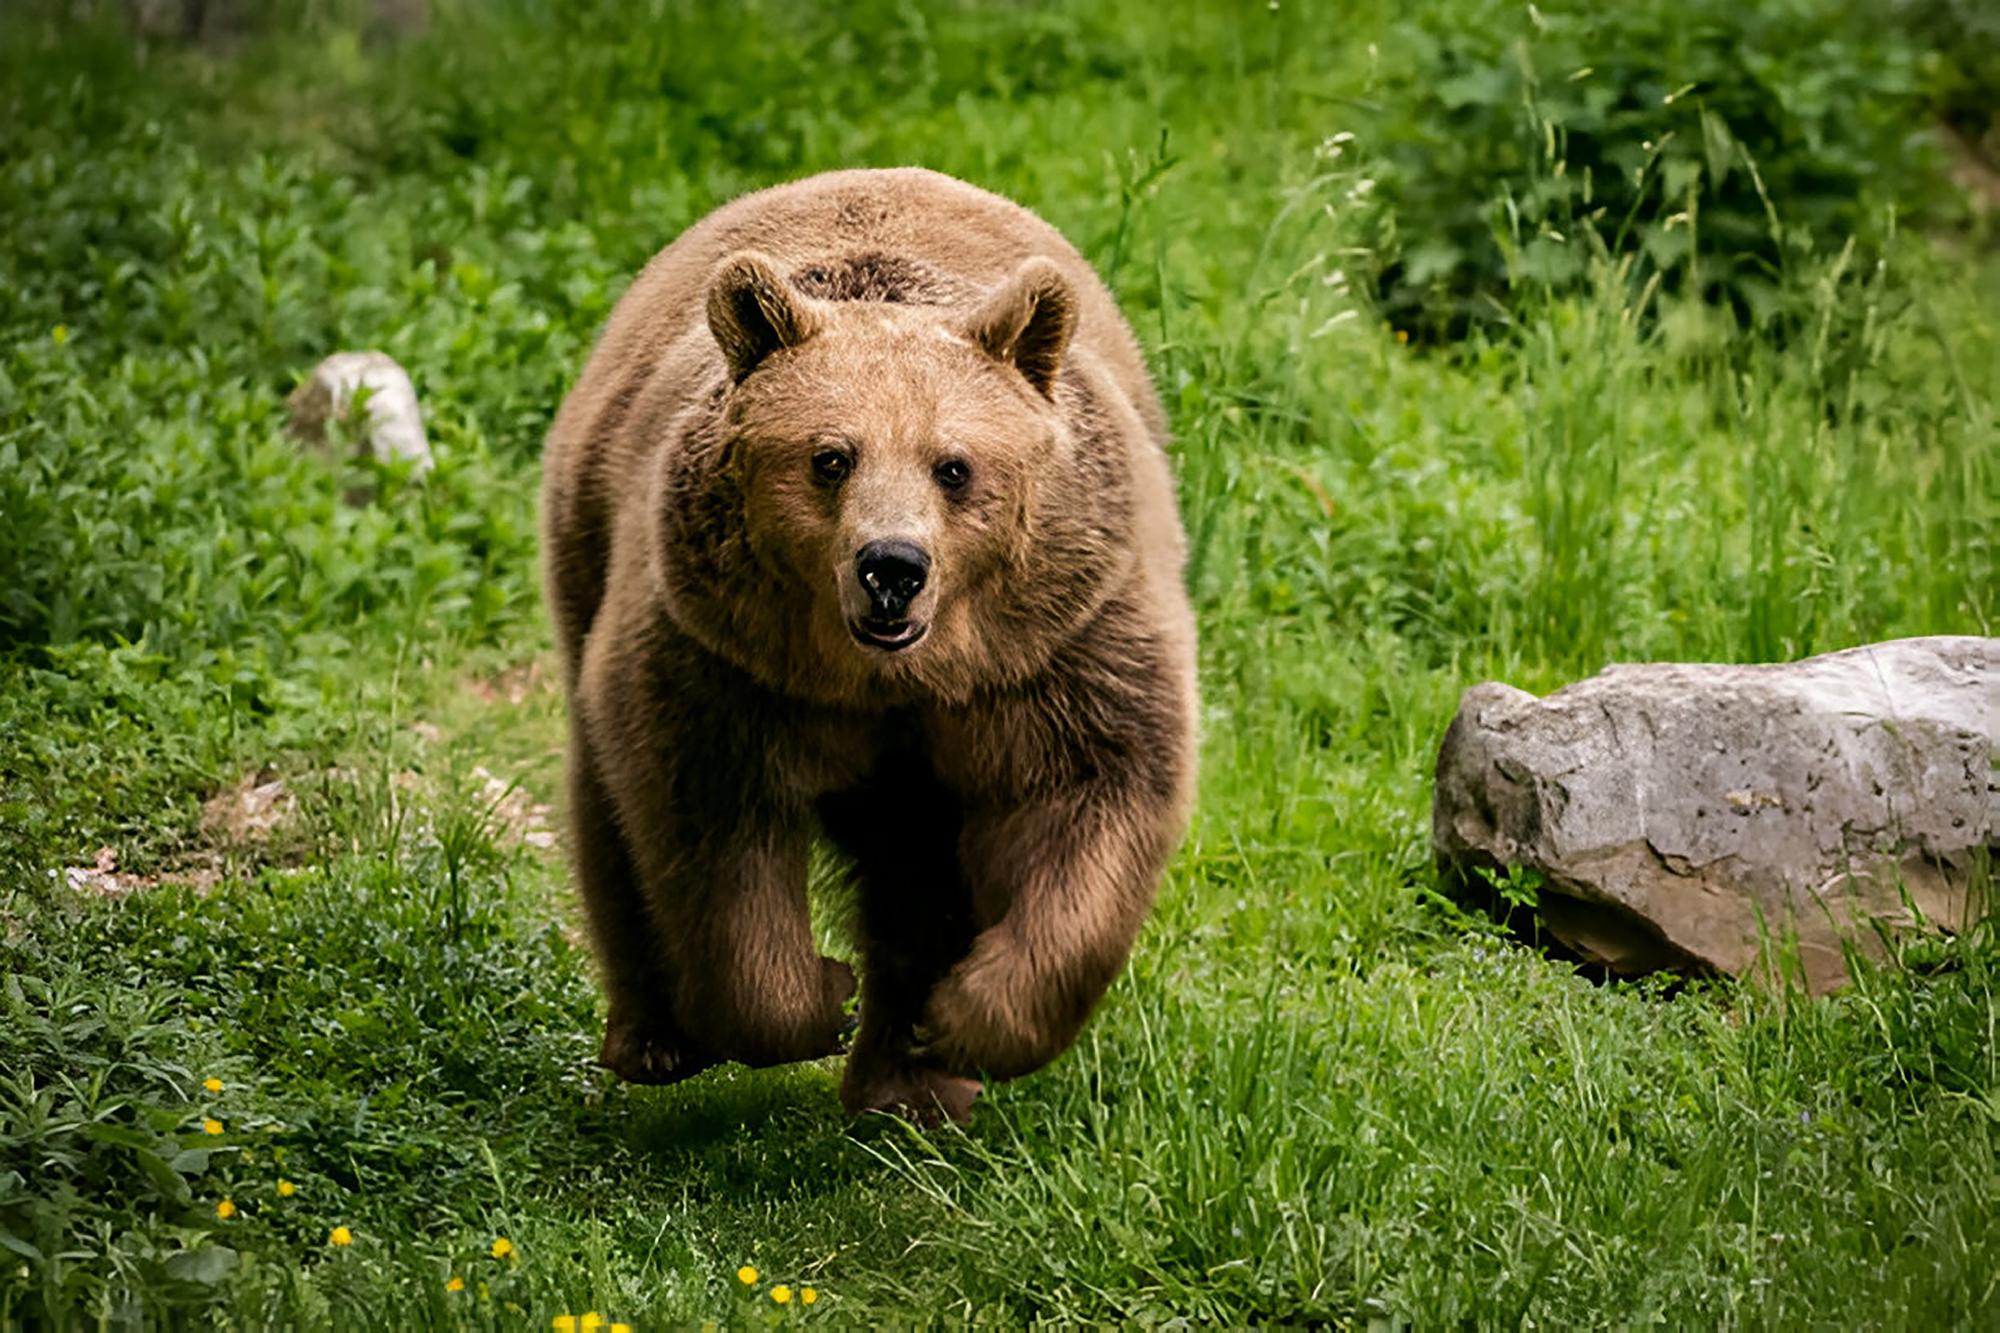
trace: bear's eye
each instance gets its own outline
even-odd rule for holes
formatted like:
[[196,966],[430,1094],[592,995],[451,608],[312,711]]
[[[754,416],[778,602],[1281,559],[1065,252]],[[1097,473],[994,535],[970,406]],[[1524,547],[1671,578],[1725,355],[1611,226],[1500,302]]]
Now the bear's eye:
[[971,480],[971,469],[967,463],[958,459],[952,459],[939,463],[934,469],[934,478],[940,486],[949,491],[956,491],[964,488]]
[[835,449],[822,449],[814,454],[811,461],[816,476],[827,483],[838,483],[848,475],[852,467],[852,461],[845,452]]

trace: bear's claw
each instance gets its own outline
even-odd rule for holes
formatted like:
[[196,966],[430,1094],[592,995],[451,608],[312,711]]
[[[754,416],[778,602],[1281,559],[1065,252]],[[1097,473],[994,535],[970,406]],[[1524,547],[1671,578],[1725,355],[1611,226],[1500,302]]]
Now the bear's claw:
[[854,1116],[873,1111],[895,1114],[925,1129],[935,1128],[947,1120],[960,1124],[969,1122],[973,1103],[983,1091],[983,1084],[976,1080],[954,1076],[939,1070],[910,1066],[872,1072],[858,1070],[851,1064],[840,1093],[844,1108]]

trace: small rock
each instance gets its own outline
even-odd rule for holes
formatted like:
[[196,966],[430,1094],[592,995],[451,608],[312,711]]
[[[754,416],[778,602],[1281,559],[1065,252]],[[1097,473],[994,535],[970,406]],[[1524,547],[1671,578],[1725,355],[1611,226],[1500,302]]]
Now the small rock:
[[65,867],[63,873],[65,882],[73,891],[98,893],[107,896],[119,896],[129,891],[131,886],[117,873],[117,852],[107,845],[98,849],[92,865]]
[[1467,690],[1438,757],[1433,812],[1434,847],[1448,874],[1517,866],[1540,872],[1539,906],[1544,925],[1569,947],[1619,973],[1636,974],[1667,967],[1773,977],[1796,939],[1796,979],[1819,994],[1848,982],[1844,946],[1880,955],[1878,928],[1968,928],[1983,912],[1973,872],[1995,846],[2000,807],[2000,638],[1936,637],[1878,644],[1782,665],[1620,665],[1542,699],[1490,681]]
[[409,461],[416,476],[427,472],[434,465],[415,391],[407,373],[393,359],[378,351],[337,353],[325,359],[288,399],[290,432],[298,439],[319,447],[328,443],[328,421],[349,422],[356,395],[365,389],[365,428],[357,433],[364,447],[378,462]]

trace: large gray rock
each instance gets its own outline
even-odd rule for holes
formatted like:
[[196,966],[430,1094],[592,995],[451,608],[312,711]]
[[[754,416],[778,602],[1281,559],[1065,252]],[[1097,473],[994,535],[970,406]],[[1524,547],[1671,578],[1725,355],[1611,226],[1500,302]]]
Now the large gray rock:
[[2000,805],[2000,638],[1938,637],[1887,642],[1783,665],[1621,665],[1541,699],[1503,684],[1485,683],[1466,691],[1438,758],[1433,814],[1435,850],[1449,872],[1524,866],[1545,878],[1539,905],[1545,927],[1577,951],[1626,974],[1676,967],[1796,978],[1818,994],[1848,981],[1843,943],[1876,952],[1880,933],[1926,922],[1957,931],[1979,918]]

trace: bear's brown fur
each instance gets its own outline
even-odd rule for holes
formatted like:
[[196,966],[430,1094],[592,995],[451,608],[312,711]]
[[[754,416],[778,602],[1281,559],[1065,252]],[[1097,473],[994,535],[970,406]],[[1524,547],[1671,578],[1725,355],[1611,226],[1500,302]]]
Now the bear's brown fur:
[[1033,1071],[1065,1049],[1124,962],[1187,818],[1196,762],[1194,637],[1160,409],[1132,334],[1089,266],[1053,229],[1016,204],[931,171],[835,172],[741,198],[693,226],[651,262],[622,300],[550,433],[544,469],[545,576],[571,697],[569,795],[576,866],[611,1006],[601,1060],[629,1081],[672,1082],[725,1059],[769,1065],[837,1051],[854,975],[814,947],[805,896],[809,839],[817,829],[849,860],[857,881],[866,991],[841,1096],[849,1109],[964,1118],[978,1082]]

